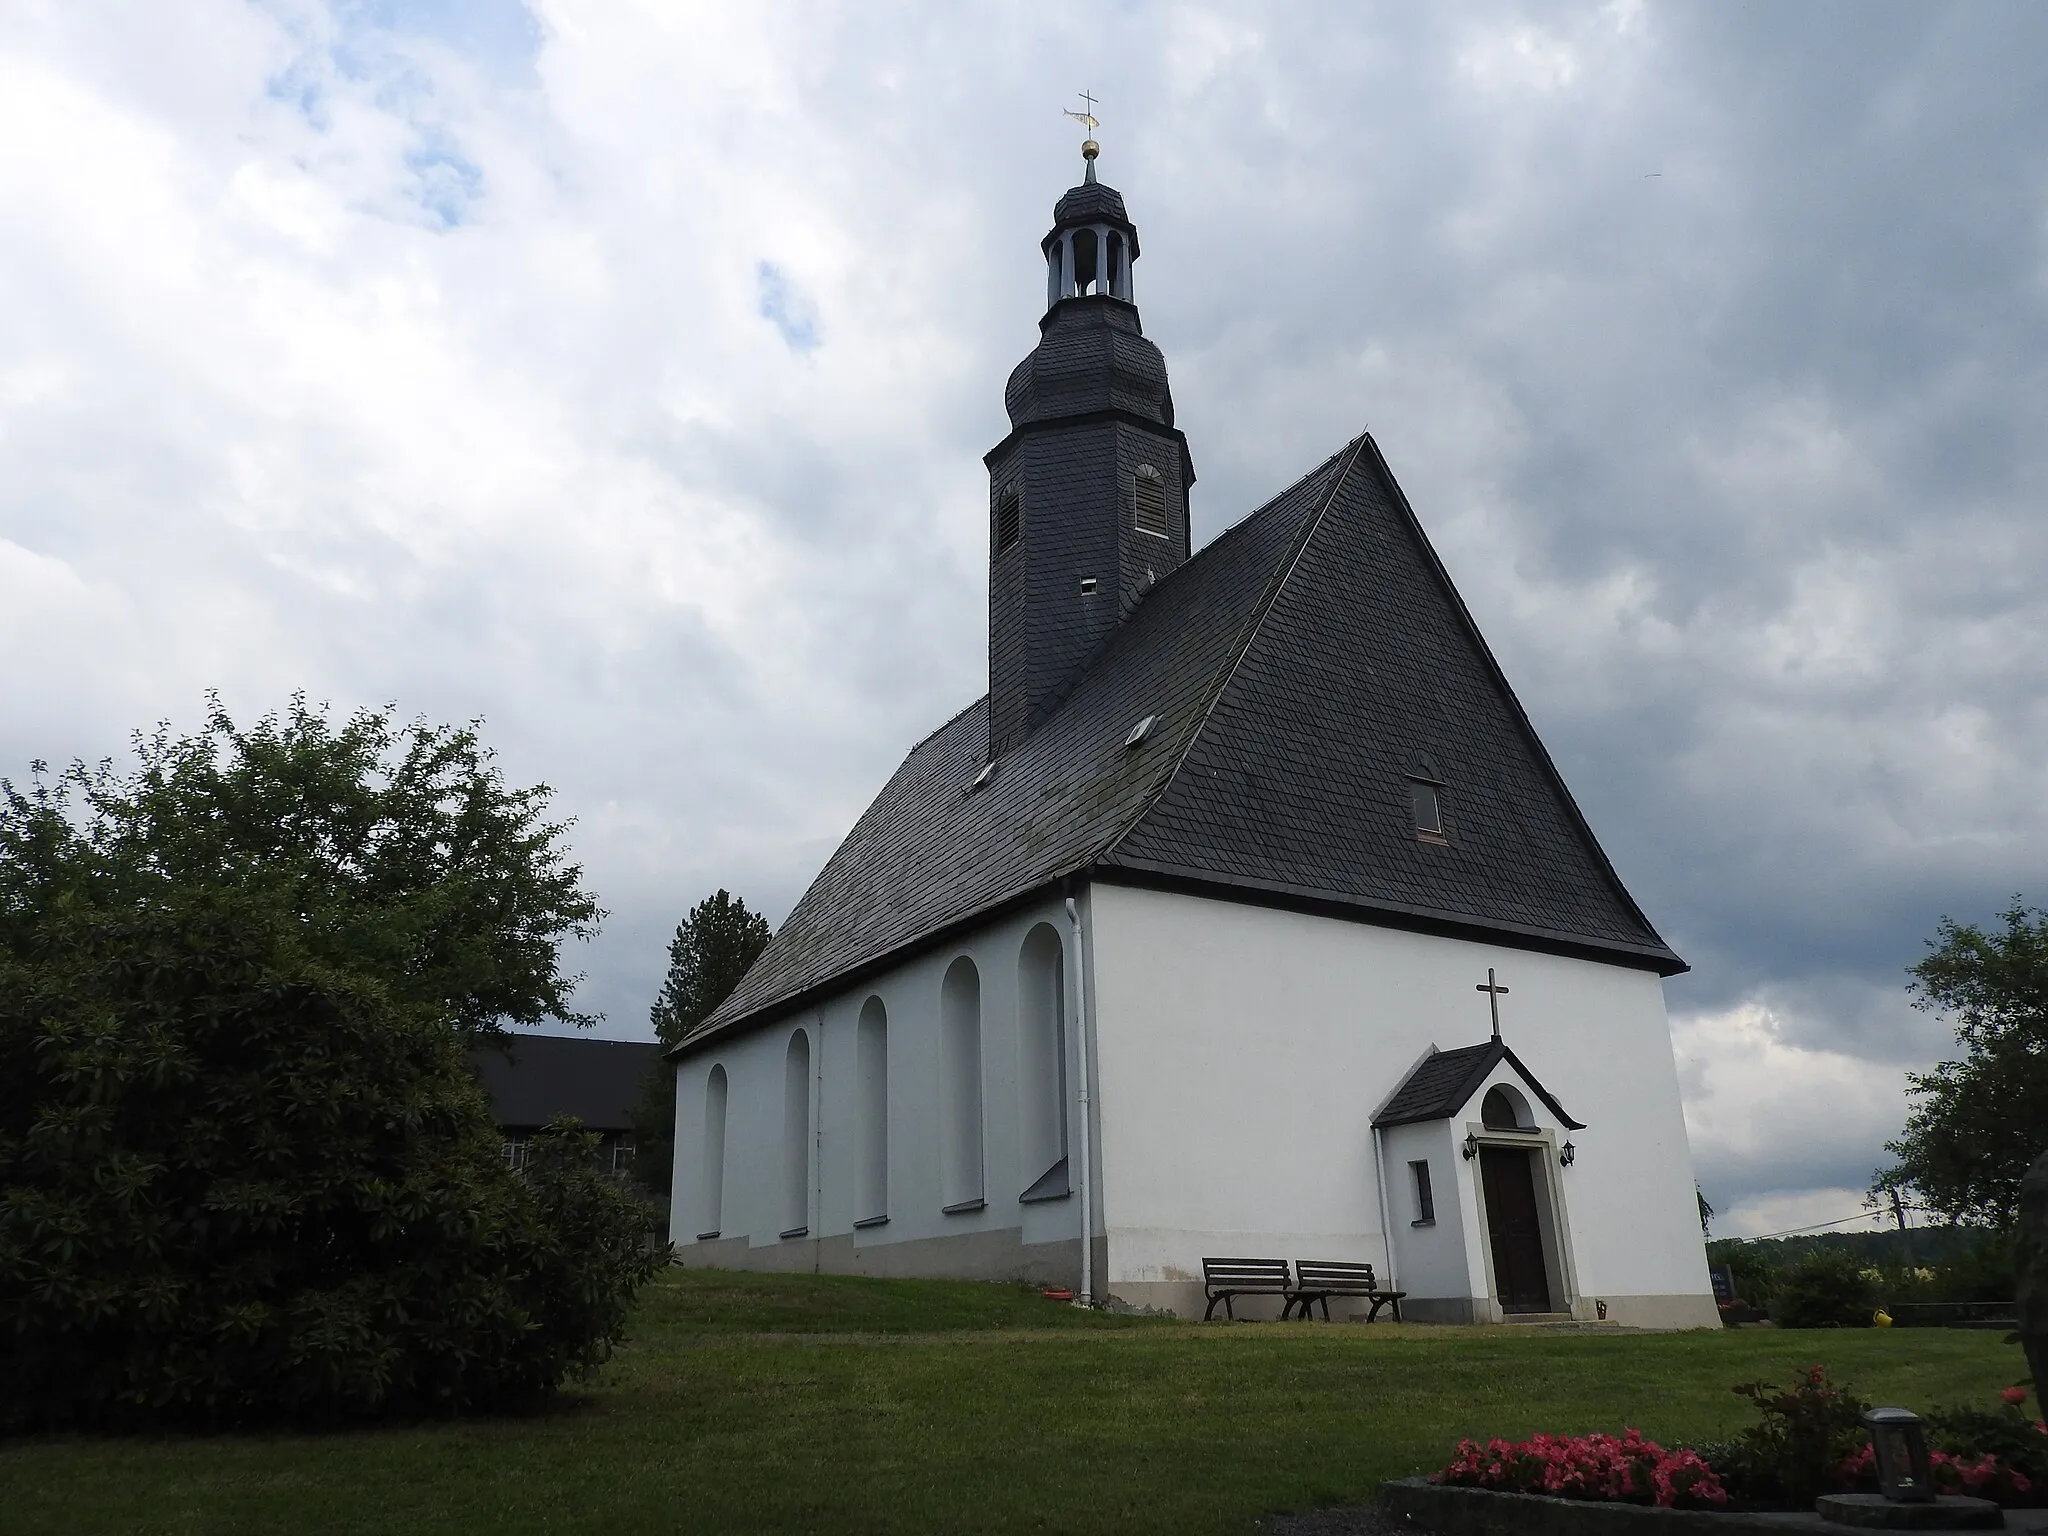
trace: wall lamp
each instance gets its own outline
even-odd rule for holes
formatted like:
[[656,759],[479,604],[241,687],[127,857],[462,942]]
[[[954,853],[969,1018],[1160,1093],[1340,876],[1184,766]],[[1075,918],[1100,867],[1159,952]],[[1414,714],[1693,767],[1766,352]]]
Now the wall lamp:
[[1560,1167],[1571,1167],[1576,1160],[1576,1147],[1568,1138],[1560,1150],[1559,1157]]
[[1471,1161],[1477,1156],[1479,1145],[1476,1133],[1468,1132],[1462,1146],[1462,1156],[1464,1160]]

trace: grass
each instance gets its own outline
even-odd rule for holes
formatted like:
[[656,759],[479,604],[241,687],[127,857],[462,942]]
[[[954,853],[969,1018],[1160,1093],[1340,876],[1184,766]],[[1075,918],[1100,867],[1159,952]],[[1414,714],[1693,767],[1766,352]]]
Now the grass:
[[597,1380],[545,1415],[335,1434],[115,1440],[58,1437],[0,1445],[0,1527],[11,1533],[484,1533],[741,1531],[1248,1532],[1261,1513],[1364,1500],[1380,1480],[1440,1466],[1460,1436],[1639,1427],[1665,1442],[1724,1436],[1754,1414],[1728,1387],[1759,1375],[1780,1379],[1817,1360],[1868,1397],[1918,1406],[1989,1398],[2024,1371],[1997,1332],[1922,1330],[1589,1336],[1513,1330],[1307,1324],[1201,1325],[1085,1314],[1010,1286],[674,1271],[644,1293],[629,1344]]

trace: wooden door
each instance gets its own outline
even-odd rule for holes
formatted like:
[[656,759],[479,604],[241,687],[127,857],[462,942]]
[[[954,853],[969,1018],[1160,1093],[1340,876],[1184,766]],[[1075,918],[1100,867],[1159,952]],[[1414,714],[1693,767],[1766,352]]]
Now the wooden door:
[[1512,1313],[1552,1311],[1533,1171],[1533,1150],[1489,1146],[1480,1148],[1482,1183],[1498,1299],[1504,1311]]

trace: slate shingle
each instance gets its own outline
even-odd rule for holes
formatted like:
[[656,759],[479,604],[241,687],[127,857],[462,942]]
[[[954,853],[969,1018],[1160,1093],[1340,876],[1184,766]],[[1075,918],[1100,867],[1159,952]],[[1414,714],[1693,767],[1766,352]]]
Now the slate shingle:
[[1585,1129],[1584,1123],[1573,1120],[1503,1041],[1496,1039],[1484,1044],[1432,1052],[1421,1061],[1384,1104],[1372,1123],[1377,1129],[1449,1118],[1464,1109],[1489,1073],[1504,1059],[1568,1130]]

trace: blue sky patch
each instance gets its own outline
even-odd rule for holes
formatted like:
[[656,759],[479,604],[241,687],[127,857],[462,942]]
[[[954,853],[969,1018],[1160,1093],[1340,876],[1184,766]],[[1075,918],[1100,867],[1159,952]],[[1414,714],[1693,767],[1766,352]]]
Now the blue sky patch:
[[816,309],[809,297],[793,285],[785,273],[774,263],[763,261],[757,265],[758,313],[774,325],[788,348],[800,354],[808,354],[821,344]]

